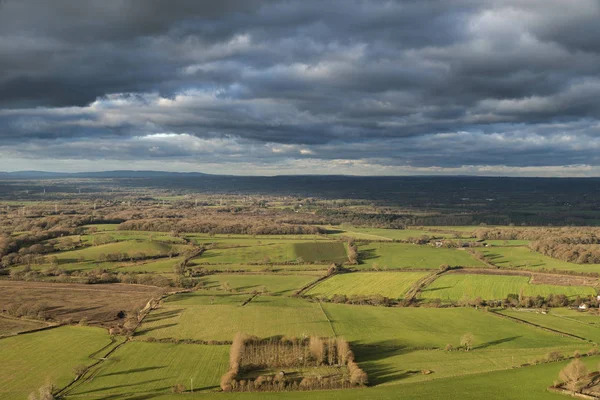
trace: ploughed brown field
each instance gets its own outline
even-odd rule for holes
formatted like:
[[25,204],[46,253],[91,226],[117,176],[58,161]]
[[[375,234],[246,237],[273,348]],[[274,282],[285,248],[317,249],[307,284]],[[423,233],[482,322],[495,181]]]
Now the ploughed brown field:
[[[12,281],[0,281],[0,311],[5,312],[22,307],[26,309],[39,307],[43,309],[44,319],[53,322],[63,322],[69,320],[74,323],[85,319],[88,324],[109,327],[118,324],[127,313],[143,308],[150,299],[158,297],[165,292],[165,289],[151,286],[118,284],[98,284],[94,285]],[[1,327],[5,324],[0,323],[0,335],[5,333]],[[11,324],[7,320],[6,325]]]

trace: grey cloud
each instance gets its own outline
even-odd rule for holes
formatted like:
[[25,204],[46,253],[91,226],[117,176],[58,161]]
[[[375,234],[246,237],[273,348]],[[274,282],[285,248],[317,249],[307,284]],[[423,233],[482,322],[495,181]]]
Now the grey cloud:
[[[575,8],[569,0],[443,1],[219,1],[78,1],[4,0],[0,6],[0,149],[57,158],[108,157],[91,144],[114,145],[114,159],[195,158],[181,143],[182,138],[198,137],[195,145],[215,143],[228,149],[211,146],[211,152],[246,162],[281,162],[285,159],[366,160],[380,165],[453,168],[468,165],[538,166],[563,164],[600,164],[600,159],[584,143],[594,143],[599,134],[600,56],[600,4],[595,0],[581,0]],[[139,138],[171,132],[152,148]]]

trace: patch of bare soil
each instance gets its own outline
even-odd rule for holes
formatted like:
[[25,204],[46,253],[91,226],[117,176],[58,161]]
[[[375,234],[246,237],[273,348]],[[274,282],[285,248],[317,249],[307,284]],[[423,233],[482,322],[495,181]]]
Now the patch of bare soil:
[[117,325],[129,314],[141,309],[147,304],[150,299],[158,297],[165,293],[165,289],[151,286],[118,284],[99,284],[95,285],[10,281],[0,281],[0,312],[15,316],[23,315],[32,318],[38,318],[56,322],[70,322],[75,323],[85,319],[91,325],[110,327]]

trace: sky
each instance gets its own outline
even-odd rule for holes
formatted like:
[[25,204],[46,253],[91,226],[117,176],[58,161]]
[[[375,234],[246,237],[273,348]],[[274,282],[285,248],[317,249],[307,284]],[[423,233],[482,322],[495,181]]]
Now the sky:
[[600,176],[600,0],[427,0],[393,1],[315,0],[281,1],[83,0],[0,0],[0,171],[35,170],[70,172],[127,169],[259,175],[299,174],[408,175]]

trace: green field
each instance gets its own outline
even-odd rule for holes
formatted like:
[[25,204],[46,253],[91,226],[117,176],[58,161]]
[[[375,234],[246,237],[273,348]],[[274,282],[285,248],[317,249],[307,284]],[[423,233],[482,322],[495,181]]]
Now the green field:
[[443,263],[452,266],[477,267],[484,267],[484,263],[476,259],[469,253],[463,250],[443,248],[437,248],[430,246],[399,243],[370,243],[359,246],[360,257],[363,263],[361,267],[384,269],[438,269]]
[[580,313],[577,311],[573,311],[573,314],[577,313],[590,319],[580,319],[570,313],[566,313],[560,309],[552,309],[548,314],[544,314],[533,312],[527,312],[511,310],[503,310],[499,313],[530,322],[531,323],[578,336],[595,342],[600,344],[600,326],[597,321],[600,317],[591,315],[588,313]]
[[232,340],[237,332],[243,332],[261,337],[268,337],[277,335],[294,336],[298,337],[314,335],[331,336],[332,332],[330,325],[318,304],[298,299],[283,297],[259,296],[241,308],[239,301],[235,304],[222,304],[218,303],[199,306],[180,301],[170,302],[150,314],[141,326],[137,334],[142,340],[149,337],[205,340]]
[[349,296],[356,295],[381,295],[390,298],[401,298],[415,282],[429,274],[428,272],[358,272],[356,273],[338,274],[321,282],[306,292],[305,294],[311,296],[321,296],[329,298],[336,294]]
[[[451,400],[564,400],[569,398],[562,395],[550,393],[546,390],[557,378],[559,371],[569,362],[565,361],[556,363],[543,364],[529,367],[467,375],[461,377],[437,379],[426,382],[419,382],[396,385],[379,386],[372,388],[332,391],[293,392],[285,394],[285,398],[293,400],[357,400],[362,399],[395,400],[399,399],[418,400],[446,399]],[[223,399],[248,400],[263,399],[270,400],[281,399],[281,393],[237,393],[233,394],[213,393],[206,393],[190,397],[195,399],[210,400]],[[595,369],[600,357],[591,357],[583,359],[590,369]],[[165,395],[154,398],[158,400],[178,400],[181,396],[174,395]]]
[[526,247],[493,247],[495,248],[478,249],[490,262],[500,267],[520,268],[532,270],[536,270],[540,269],[582,272],[600,272],[600,264],[575,264],[562,261],[549,257],[533,251]]
[[485,243],[493,247],[512,246],[527,246],[532,241],[526,240],[487,240],[483,243]]
[[142,262],[132,263],[119,263],[118,272],[140,272],[155,273],[170,274],[174,272],[173,268],[184,260],[186,258],[183,256],[177,256],[179,257],[166,258],[155,260],[150,260]]
[[464,299],[473,299],[480,298],[484,300],[499,300],[504,299],[510,294],[520,294],[522,288],[524,296],[535,296],[539,295],[545,297],[550,294],[564,294],[570,297],[596,295],[595,289],[583,286],[562,286],[529,284],[530,278],[525,276],[515,276],[472,274],[454,274],[450,273],[441,276],[419,293],[419,298],[426,299],[434,299],[438,298],[444,301],[458,301]]
[[183,251],[187,247],[180,245],[172,245],[162,242],[146,240],[131,240],[88,247],[83,249],[52,254],[58,258],[60,264],[65,264],[77,262],[80,258],[86,261],[98,261],[101,254],[127,253],[131,256],[137,253],[143,253],[148,257],[167,256],[170,251]]
[[45,384],[47,380],[59,387],[66,386],[75,376],[72,368],[78,365],[90,365],[95,361],[89,356],[111,343],[110,338],[104,329],[87,327],[77,327],[67,326],[44,331],[11,337],[0,340],[0,399],[25,399],[29,394]]
[[215,274],[202,279],[201,281],[205,288],[211,289],[228,287],[238,292],[249,292],[266,290],[269,293],[275,295],[287,295],[291,294],[298,289],[319,278],[311,275],[286,275],[264,274],[247,274],[243,275],[223,274]]
[[331,264],[246,264],[199,264],[200,258],[198,258],[188,263],[189,266],[202,268],[206,271],[222,273],[243,272],[275,272],[292,273],[299,272],[303,274],[311,274],[316,276],[325,274],[330,265]]
[[370,228],[343,227],[327,226],[328,227],[323,227],[329,231],[328,236],[337,237],[349,237],[361,240],[371,240],[375,241],[390,240],[406,240],[410,238],[418,238],[422,236],[428,236],[432,238],[453,238],[455,235],[451,233],[445,233],[433,232],[425,230],[411,229],[392,229]]
[[496,349],[541,348],[557,346],[577,345],[579,341],[563,337],[528,326],[503,319],[488,313],[470,308],[405,308],[358,306],[324,303],[323,307],[332,323],[336,334],[363,345],[374,344],[384,347],[419,348],[444,348],[446,344],[458,345],[463,334],[469,332],[475,334],[474,349]]
[[121,347],[105,362],[93,373],[93,378],[78,385],[69,394],[68,398],[122,398],[134,395],[168,393],[175,384],[183,384],[189,391],[192,378],[195,391],[208,390],[218,388],[220,378],[228,369],[228,361],[229,346],[218,346],[160,343],[153,343],[131,342]]
[[294,243],[272,244],[242,247],[235,247],[224,249],[211,249],[206,251],[198,258],[194,260],[196,264],[237,264],[258,263],[267,264],[272,262],[276,263],[297,261],[304,262],[341,262],[346,260],[346,251],[343,243],[331,241],[313,241],[302,243]]

